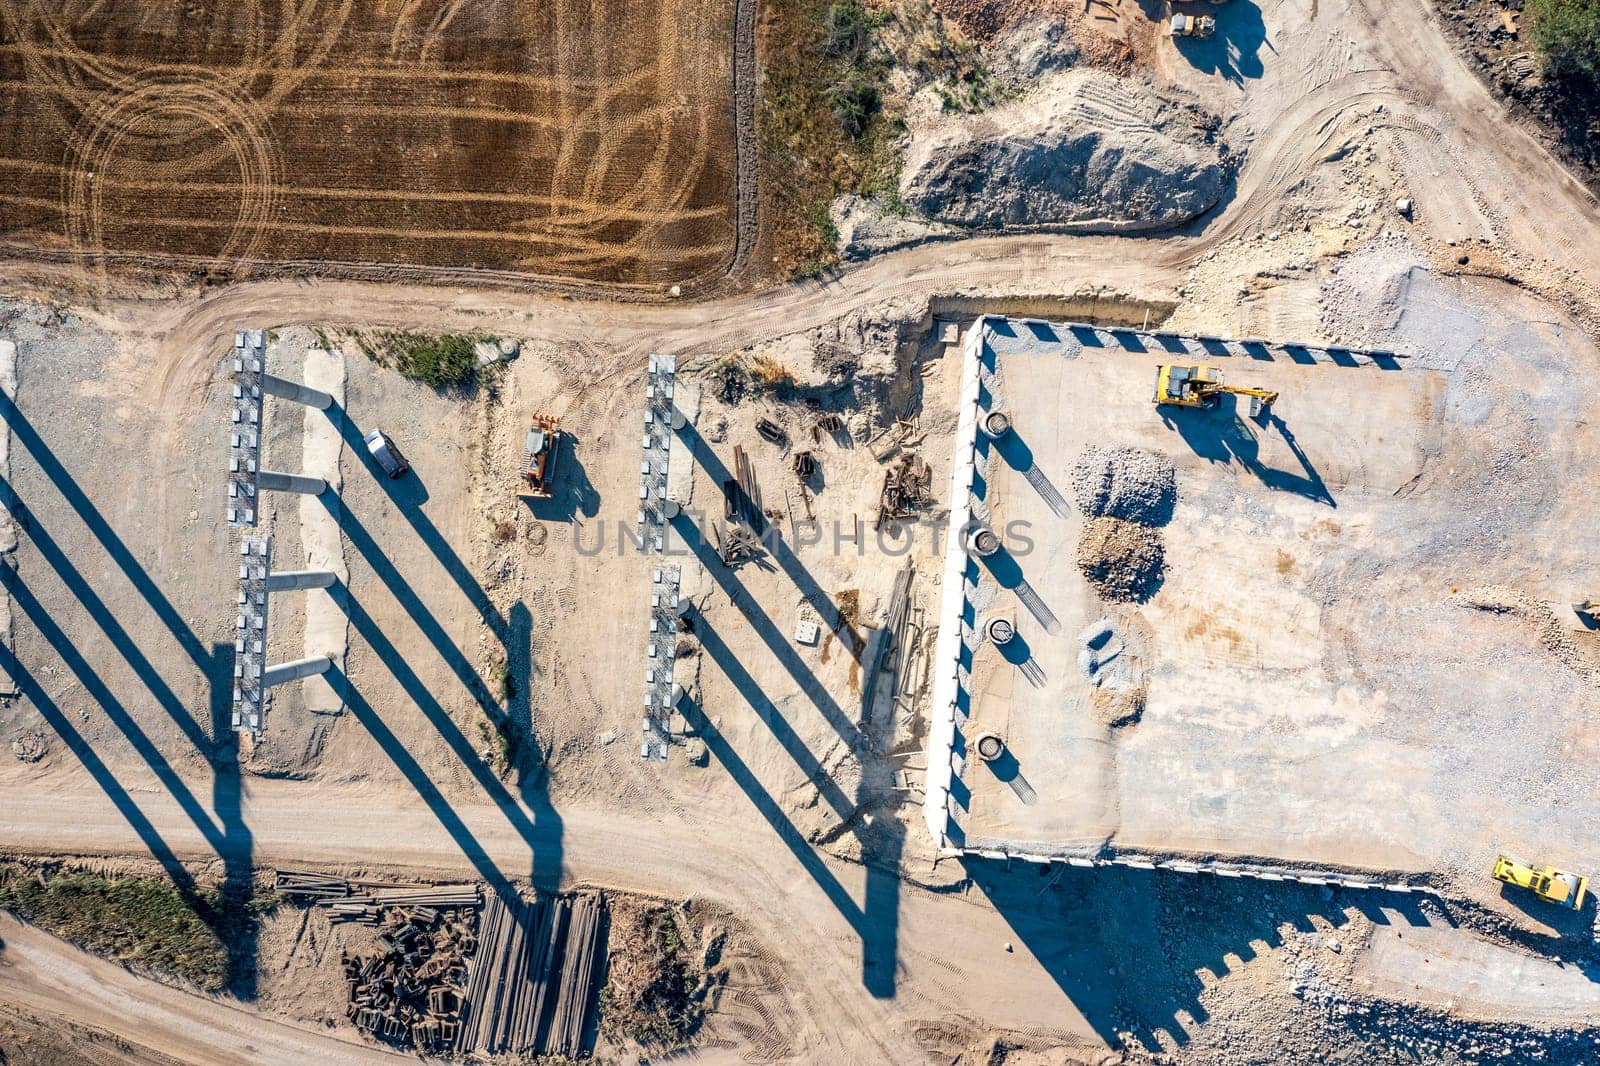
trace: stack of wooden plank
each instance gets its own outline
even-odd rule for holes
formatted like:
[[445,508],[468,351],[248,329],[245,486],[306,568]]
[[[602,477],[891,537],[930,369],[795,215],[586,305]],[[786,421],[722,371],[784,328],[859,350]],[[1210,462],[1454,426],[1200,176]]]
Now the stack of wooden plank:
[[351,894],[351,884],[346,878],[313,872],[279,868],[275,870],[275,891],[286,896],[308,899],[342,898]]
[[458,1052],[472,1052],[575,1056],[584,1048],[598,992],[607,925],[604,898],[596,893],[530,901],[494,893],[485,904],[480,949],[469,968],[465,1013],[455,1046]]

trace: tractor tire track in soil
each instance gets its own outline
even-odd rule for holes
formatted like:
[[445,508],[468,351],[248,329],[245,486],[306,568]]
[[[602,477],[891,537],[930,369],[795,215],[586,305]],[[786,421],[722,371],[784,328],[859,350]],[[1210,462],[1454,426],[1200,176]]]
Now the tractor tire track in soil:
[[182,14],[146,0],[110,5],[77,0],[23,0],[0,11],[0,234],[19,257],[87,266],[104,289],[109,268],[247,276],[299,273],[386,279],[429,278],[448,284],[509,282],[603,294],[712,283],[745,261],[754,238],[755,0],[738,0],[735,30],[726,21],[726,0],[697,0],[663,7],[638,0],[564,0],[531,7],[514,0],[312,1],[205,6]]

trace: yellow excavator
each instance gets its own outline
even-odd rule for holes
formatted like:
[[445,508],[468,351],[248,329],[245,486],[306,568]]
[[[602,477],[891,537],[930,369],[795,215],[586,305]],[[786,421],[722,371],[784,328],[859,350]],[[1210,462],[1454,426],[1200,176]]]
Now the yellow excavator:
[[1492,875],[1501,881],[1533,891],[1538,897],[1554,904],[1576,910],[1582,909],[1588,886],[1588,877],[1563,872],[1548,866],[1538,870],[1528,863],[1501,854],[1497,858]]
[[1167,405],[1196,408],[1213,407],[1224,393],[1251,398],[1250,417],[1258,417],[1265,408],[1277,400],[1279,394],[1275,391],[1225,384],[1219,371],[1208,365],[1183,366],[1163,364],[1157,370],[1153,401],[1158,407]]

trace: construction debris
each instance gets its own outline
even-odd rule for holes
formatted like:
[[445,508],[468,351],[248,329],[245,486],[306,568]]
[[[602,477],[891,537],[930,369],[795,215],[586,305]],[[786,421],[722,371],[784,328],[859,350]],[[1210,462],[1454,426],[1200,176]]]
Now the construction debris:
[[913,447],[924,439],[926,435],[920,429],[918,419],[914,416],[895,420],[893,425],[873,439],[870,443],[874,457],[880,462],[887,461],[897,449]]
[[916,452],[905,452],[898,462],[887,468],[874,529],[881,530],[885,522],[894,522],[913,517],[917,511],[931,504],[931,468]]
[[777,424],[762,416],[756,421],[755,427],[759,435],[768,441],[775,444],[785,444],[788,438],[783,429]]
[[791,462],[791,469],[803,483],[815,475],[820,467],[813,452],[806,450],[794,453]]
[[730,565],[741,560],[758,558],[764,550],[760,537],[746,525],[729,525],[725,534],[714,526],[713,531],[718,541],[718,553],[724,564]]
[[346,954],[341,958],[349,997],[347,1015],[356,1026],[387,1042],[432,1053],[482,1052],[575,1057],[587,1049],[606,945],[607,921],[605,899],[597,893],[529,901],[513,894],[490,893],[486,902],[479,885],[429,886],[357,881],[312,872],[283,869],[276,871],[275,888],[281,894],[327,909],[330,921],[362,924],[376,929],[375,954]]
[[735,514],[728,517],[736,517],[744,522],[758,535],[764,528],[760,489],[756,480],[753,466],[743,448],[736,445],[734,449],[735,471],[739,493],[736,499]]
[[307,900],[326,909],[332,923],[353,922],[377,929],[374,955],[342,953],[341,958],[348,996],[346,1014],[355,1026],[389,1043],[430,1052],[450,1051],[458,1038],[468,964],[477,947],[478,910],[481,900],[478,885],[430,886],[361,882],[312,872],[281,869],[275,872],[275,889],[282,895]]
[[811,428],[811,435],[814,441],[820,442],[824,434],[832,436],[841,432],[844,427],[844,421],[839,414],[830,412],[819,416],[813,422]]

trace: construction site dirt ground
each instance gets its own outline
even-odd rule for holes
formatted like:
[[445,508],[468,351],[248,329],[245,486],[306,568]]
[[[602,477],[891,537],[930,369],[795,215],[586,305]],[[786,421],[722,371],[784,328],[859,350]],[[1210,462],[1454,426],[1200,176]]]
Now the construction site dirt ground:
[[[218,287],[92,288],[76,267],[8,259],[0,335],[18,345],[16,405],[4,407],[7,502],[16,542],[4,665],[20,694],[1,706],[0,818],[0,845],[36,856],[164,866],[236,881],[272,864],[625,889],[725,908],[740,917],[726,984],[688,1061],[989,1062],[1058,1062],[1593,1061],[1593,905],[1573,915],[1502,888],[1487,875],[1497,846],[1575,865],[1592,854],[1593,690],[1562,657],[1592,634],[1531,632],[1537,607],[1589,596],[1593,537],[1583,524],[1599,250],[1590,199],[1502,115],[1442,39],[1422,3],[1234,3],[1223,12],[1225,37],[1194,53],[1157,38],[1154,70],[1237,112],[1244,156],[1230,200],[1189,233],[1140,239],[1013,234],[912,248],[818,280],[702,304],[622,305],[453,288],[297,278]],[[959,368],[940,331],[986,312],[1154,325],[1198,333],[1390,347],[1417,357],[1405,371],[1229,365],[1283,387],[1279,411],[1337,505],[1262,484],[1236,454],[1210,461],[1151,418],[1146,356],[1092,357],[1105,392],[1069,399],[1113,443],[1166,451],[1181,467],[1179,504],[1168,530],[1162,676],[1140,722],[1122,728],[1130,776],[1172,797],[1188,780],[1239,817],[1184,797],[1154,831],[1302,862],[1347,826],[1349,855],[1422,870],[1436,894],[1404,897],[1151,871],[948,859],[936,866],[913,791],[924,723],[914,711],[877,716],[854,738],[835,721],[860,712],[846,632],[797,645],[793,624],[849,593],[869,621],[909,560],[925,618],[938,601],[936,548],[886,556],[870,531],[882,471],[872,435],[914,412],[935,486],[929,524],[945,512]],[[870,414],[860,440],[819,442],[821,542],[697,579],[687,735],[662,766],[638,758],[650,560],[615,545],[637,511],[645,359],[670,352],[701,390],[694,506],[715,512],[734,443],[749,451],[781,528],[790,455],[753,432],[762,415],[806,442],[812,409],[764,390],[721,401],[718,365],[770,354],[821,402]],[[298,924],[278,913],[259,930],[259,972],[219,998],[192,996],[8,922],[0,929],[0,1049],[15,1031],[78,1033],[134,1062],[395,1058],[328,1020],[326,945],[295,947]],[[273,659],[338,651],[342,710],[305,685],[278,694],[263,744],[235,753],[227,719],[236,563],[224,524],[229,387],[223,364],[238,327],[276,329],[268,368],[300,380],[324,342],[342,353],[342,404],[332,416],[269,402],[267,462],[298,470],[338,427],[336,506],[275,500],[280,565],[305,565],[335,520],[339,586],[274,605]],[[382,329],[477,332],[523,343],[490,392],[443,396],[369,362],[355,334]],[[535,411],[556,413],[573,436],[552,500],[530,508],[510,496],[523,433]],[[351,433],[389,431],[415,464],[415,478],[383,482],[358,456]],[[857,392],[838,395],[808,359],[822,340],[862,356]],[[1269,685],[1318,709],[1308,724],[1239,682],[1254,662]],[[1275,429],[1256,458],[1298,479],[1306,474]],[[528,749],[504,766],[495,721],[527,726]],[[1182,717],[1186,691],[1205,686],[1232,714]],[[1178,595],[1216,620],[1192,636],[1176,616]],[[1058,486],[1087,430],[1064,424]],[[1156,743],[1185,747],[1163,779]]]
[[[5,740],[31,730],[47,738],[45,757],[0,771],[8,843],[27,851],[97,853],[132,845],[161,856],[225,858],[224,865],[334,863],[560,886],[578,880],[714,899],[750,919],[746,952],[708,1032],[760,1037],[778,1057],[824,1046],[816,1004],[851,1004],[861,1026],[943,1046],[995,1028],[1078,1049],[1129,1039],[1153,1050],[1190,1037],[1205,984],[1185,975],[1188,955],[1157,972],[1138,964],[1103,989],[1071,976],[1126,953],[1114,935],[1095,948],[1055,943],[1049,931],[1092,915],[1131,936],[1116,883],[1147,874],[1074,871],[1068,883],[981,864],[934,874],[972,879],[957,895],[920,888],[932,850],[897,770],[917,766],[921,727],[915,711],[870,716],[849,627],[836,624],[844,592],[870,622],[905,564],[917,567],[917,611],[932,616],[940,550],[929,532],[945,509],[960,356],[914,308],[880,308],[907,336],[871,350],[844,394],[797,359],[794,394],[754,390],[730,404],[718,392],[725,351],[711,347],[682,377],[702,392],[691,430],[695,509],[720,513],[722,478],[742,442],[774,508],[796,446],[810,447],[825,472],[812,501],[821,534],[730,571],[711,559],[694,528],[677,527],[670,558],[692,574],[685,735],[664,767],[638,758],[641,671],[615,666],[643,648],[651,558],[617,538],[636,510],[642,373],[584,389],[567,357],[531,339],[497,377],[493,396],[443,397],[367,360],[351,336],[324,334],[344,356],[344,404],[331,415],[269,402],[266,463],[294,464],[316,419],[344,419],[343,440],[379,426],[403,443],[415,475],[381,480],[347,442],[336,505],[348,577],[336,599],[349,622],[340,713],[309,714],[293,687],[273,703],[265,741],[212,771],[205,754],[227,739],[221,652],[229,646],[232,563],[220,534],[223,475],[165,479],[160,497],[129,491],[126,465],[205,472],[227,426],[225,377],[185,416],[95,400],[139,387],[129,349],[68,313],[13,304],[19,368],[7,478],[21,507],[12,629],[26,701],[11,705]],[[1283,389],[1277,409],[1336,503],[1263,484],[1258,470],[1297,471],[1282,441],[1261,447],[1256,469],[1204,458],[1156,418],[1148,402],[1152,356],[1118,351],[1079,353],[1082,387],[1017,381],[1022,413],[1073,407],[1056,441],[1034,443],[1062,486],[1082,440],[1166,450],[1181,466],[1179,503],[1168,532],[1168,581],[1148,609],[1188,587],[1250,641],[1242,605],[1296,588],[1266,537],[1259,567],[1216,592],[1219,567],[1189,567],[1191,557],[1232,553],[1236,569],[1255,559],[1207,513],[1252,516],[1268,531],[1341,519],[1363,533],[1352,554],[1375,565],[1397,508],[1427,506],[1404,528],[1411,576],[1452,532],[1431,492],[1490,492],[1517,521],[1453,540],[1437,599],[1401,598],[1443,615],[1458,676],[1487,685],[1516,648],[1519,683],[1569,684],[1572,669],[1530,650],[1517,616],[1470,611],[1446,590],[1520,528],[1576,522],[1547,450],[1582,447],[1582,400],[1553,387],[1592,348],[1535,302],[1496,283],[1435,280],[1402,246],[1376,248],[1332,303],[1356,318],[1389,321],[1389,346],[1418,355],[1404,370],[1228,362],[1228,370]],[[1463,724],[1456,702],[1410,702],[1399,742],[1346,725],[1359,708],[1327,699],[1309,658],[1283,678],[1319,719],[1281,733],[1284,745],[1322,728],[1381,781],[1364,787],[1273,768],[1231,722],[1183,721],[1177,694],[1256,661],[1181,628],[1160,672],[1213,678],[1165,683],[1122,743],[1161,737],[1204,761],[1134,768],[1163,790],[1221,775],[1225,802],[1268,812],[1254,821],[1175,802],[1138,843],[1189,849],[1201,834],[1227,852],[1421,869],[1483,910],[1475,920],[1562,954],[1586,939],[1588,915],[1563,916],[1497,893],[1479,868],[1485,848],[1549,844],[1481,775],[1495,755],[1556,760],[1510,738],[1568,729],[1558,715],[1526,723],[1504,692]],[[810,438],[811,392],[884,423],[915,415],[912,447],[929,459],[936,505],[906,551],[889,554],[871,531],[886,442]],[[1250,886],[1277,911],[1308,908],[1285,945],[1373,920],[1431,925],[1440,913],[1392,901],[1323,900],[1310,888]],[[257,978],[255,1002],[290,1019],[321,1023],[328,954],[287,956],[278,920],[263,931],[262,960],[285,959],[294,980]],[[510,494],[524,420],[534,410],[557,412],[573,435],[550,500],[525,505]],[[1512,554],[1522,569],[1478,575],[1554,600],[1568,595],[1531,577],[1556,567],[1531,545]],[[274,659],[306,651],[305,609],[282,596],[274,610]],[[292,328],[273,337],[268,368],[292,375],[324,339]],[[306,512],[289,496],[275,502],[280,565],[294,568]],[[1290,813],[1335,827],[1366,794],[1361,830],[1337,856],[1323,831],[1289,824]],[[507,716],[538,748],[511,768],[498,764],[493,725]],[[1025,760],[1030,781],[1048,798],[1086,780],[1081,761],[1051,773]],[[1305,568],[1355,563],[1289,535],[1283,548]],[[1367,672],[1408,667],[1392,642],[1342,662]],[[1507,437],[1501,419],[1523,428],[1534,403],[1550,403],[1547,438]],[[1213,889],[1181,877],[1160,892],[1181,913]],[[1196,949],[1196,962],[1253,934],[1221,922]],[[1578,799],[1543,815],[1571,821],[1565,840],[1585,841]],[[1247,688],[1209,690],[1248,722]],[[804,616],[824,622],[815,648],[791,639]],[[1338,408],[1338,389],[1366,386],[1359,416]],[[1427,750],[1471,749],[1479,762],[1422,761]],[[760,439],[758,417],[787,430],[788,449]],[[1461,454],[1469,438],[1501,455],[1502,467]],[[1417,780],[1390,809],[1380,792],[1405,774]],[[1581,552],[1582,530],[1571,529],[1548,550]],[[502,657],[512,682],[508,700],[492,691]],[[1070,568],[1070,538],[1040,556]],[[1356,433],[1386,436],[1378,464]],[[1462,484],[1517,463],[1510,480]],[[759,348],[779,358],[793,347],[780,335]],[[1071,638],[1070,600],[1050,599]],[[992,978],[949,983],[950,967]]]
[[726,269],[733,251],[734,154],[732,23],[720,2],[650,5],[620,0],[566,0],[550,4],[364,3],[213,5],[22,3],[6,6],[0,50],[0,104],[10,117],[0,128],[0,232],[17,245],[86,254],[91,264],[168,262],[179,269],[235,274],[269,262],[381,267],[464,268],[637,285],[686,284]]
[[[1584,493],[1570,491],[1563,477],[1597,446],[1591,395],[1568,387],[1597,356],[1591,342],[1571,329],[1498,317],[1480,304],[1450,306],[1455,342],[1376,365],[1304,350],[1189,342],[1124,332],[995,324],[983,351],[994,361],[991,401],[1013,417],[1014,433],[996,443],[980,438],[980,497],[995,529],[1016,529],[1015,576],[988,566],[967,599],[1013,621],[1034,668],[980,638],[971,674],[968,740],[991,729],[1003,736],[1016,765],[969,760],[965,844],[1062,854],[1109,844],[1121,850],[1266,857],[1313,865],[1452,874],[1459,885],[1480,881],[1485,854],[1538,852],[1560,867],[1578,865],[1600,845],[1583,770],[1600,754],[1591,738],[1600,638],[1569,606],[1586,598],[1587,560],[1600,548]],[[1176,504],[1142,529],[1165,561],[1134,603],[1109,602],[1081,572],[1088,512],[1059,506],[1098,449],[1135,448],[1176,465]],[[1156,408],[1150,393],[1160,363],[1214,365],[1230,383],[1279,393],[1260,420],[1248,417],[1249,398],[1224,395],[1215,409]],[[1131,662],[1118,685],[1139,691],[1129,725],[1109,726],[1099,706],[1116,691],[1098,681],[1119,646]],[[1408,274],[1400,324],[1443,296],[1429,281]],[[1531,806],[1507,781],[1538,781],[1551,802]],[[1047,613],[1029,612],[1029,587]]]

